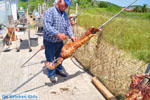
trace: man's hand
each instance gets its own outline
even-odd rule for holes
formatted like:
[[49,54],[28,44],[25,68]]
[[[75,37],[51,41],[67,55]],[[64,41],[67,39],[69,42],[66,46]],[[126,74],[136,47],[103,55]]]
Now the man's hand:
[[103,30],[102,28],[98,30],[100,30],[101,33]]
[[59,39],[63,40],[67,39],[67,36],[63,33],[59,33],[56,35]]
[[40,49],[41,50],[45,49],[44,45],[42,45]]
[[55,67],[54,63],[52,63],[47,61],[46,60],[45,65],[47,68],[52,70],[55,69],[54,65]]
[[76,41],[78,39],[74,36],[71,37],[72,42]]

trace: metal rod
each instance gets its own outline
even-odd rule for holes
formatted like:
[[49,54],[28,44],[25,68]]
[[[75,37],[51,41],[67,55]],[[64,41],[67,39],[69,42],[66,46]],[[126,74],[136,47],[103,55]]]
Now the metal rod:
[[[148,73],[150,69],[150,63],[149,63],[146,69],[145,74],[149,74]],[[145,78],[141,81],[144,83],[145,82]],[[150,82],[150,78],[149,81],[147,82]]]
[[150,69],[150,63],[149,63],[145,72],[146,73],[148,73]]
[[25,64],[30,60],[38,53],[42,50],[41,49],[39,50],[30,58],[21,66],[21,68],[24,67]]
[[126,9],[137,1],[138,0],[134,0],[134,2],[133,2],[129,5],[116,14],[111,18],[99,27],[99,29],[103,28],[103,26],[104,26],[114,18],[117,16]]
[[[37,73],[27,80],[20,85],[7,95],[9,99],[9,95],[10,96],[20,88],[26,84],[31,80],[34,78],[46,69],[48,68],[46,67],[45,67],[42,69]],[[57,61],[58,59],[58,58],[53,61],[51,62],[53,63]]]

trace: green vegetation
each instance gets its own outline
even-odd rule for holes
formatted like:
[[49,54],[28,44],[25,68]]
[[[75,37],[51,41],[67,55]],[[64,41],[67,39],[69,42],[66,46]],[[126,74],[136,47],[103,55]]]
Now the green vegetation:
[[[28,0],[28,2],[24,2],[20,0],[19,3],[19,7],[22,7],[26,10],[28,6],[29,10],[29,11],[33,11],[35,8],[37,11],[38,7],[38,4],[42,5],[43,4],[43,0]],[[46,4],[50,4],[48,5],[53,4],[51,3],[55,0],[51,0]]]
[[119,12],[120,11],[120,7],[116,5],[110,5],[109,7],[108,5],[107,11],[114,12]]
[[19,2],[19,7],[23,7],[26,11],[27,7],[27,2]]
[[103,8],[107,8],[108,6],[108,4],[106,2],[102,1],[98,3],[98,7]]
[[146,7],[148,6],[145,4],[142,6],[137,6],[139,5],[134,6],[133,11],[136,12],[144,12],[142,13],[150,12],[150,9]]
[[[125,50],[125,51],[130,53],[140,60],[144,60],[145,62],[149,62],[150,60],[150,30],[149,25],[150,27],[150,21],[149,16],[150,18],[150,13],[143,13],[127,12],[123,12],[123,13],[114,19],[103,28],[103,38],[110,44],[118,46],[118,48]],[[78,24],[86,28],[90,27],[91,26],[99,27],[101,25],[110,18],[117,13],[115,12],[117,11],[110,11],[108,6],[108,8],[89,8],[83,13],[78,17]],[[118,12],[118,9],[117,10]]]

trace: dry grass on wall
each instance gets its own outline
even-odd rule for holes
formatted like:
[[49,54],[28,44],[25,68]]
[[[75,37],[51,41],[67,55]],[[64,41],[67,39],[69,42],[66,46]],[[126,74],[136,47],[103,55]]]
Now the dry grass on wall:
[[[98,34],[94,37],[88,42],[81,47],[75,52],[75,56],[86,69],[88,69],[103,82],[103,83],[113,94],[117,96],[118,95],[123,94],[123,95],[128,92],[130,83],[131,83],[130,76],[131,75],[138,73],[144,73],[145,70],[147,66],[143,61],[140,61],[135,59],[130,55],[114,46],[105,42],[99,34]],[[76,35],[78,38],[84,35],[85,31],[85,29],[78,27]]]

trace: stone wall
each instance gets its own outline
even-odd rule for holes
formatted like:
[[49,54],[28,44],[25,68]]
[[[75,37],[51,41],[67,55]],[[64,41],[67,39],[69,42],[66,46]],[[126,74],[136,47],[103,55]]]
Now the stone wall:
[[[78,60],[85,68],[90,70],[94,75],[98,77],[101,81],[113,94],[117,96],[118,95],[128,93],[130,82],[131,84],[130,75],[132,75],[138,73],[144,73],[147,66],[143,61],[140,61],[134,58],[130,55],[122,50],[119,50],[118,48],[113,45],[107,43],[103,40],[101,35],[99,34],[98,34],[81,47],[77,49],[74,55]],[[84,28],[78,27],[76,35],[78,38],[82,36],[85,32]]]

